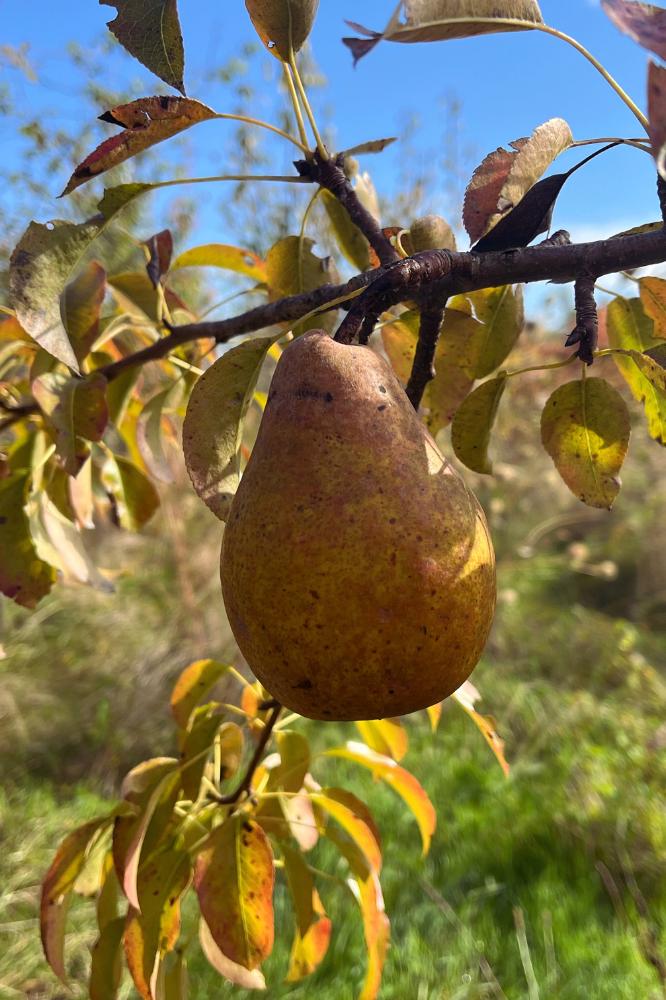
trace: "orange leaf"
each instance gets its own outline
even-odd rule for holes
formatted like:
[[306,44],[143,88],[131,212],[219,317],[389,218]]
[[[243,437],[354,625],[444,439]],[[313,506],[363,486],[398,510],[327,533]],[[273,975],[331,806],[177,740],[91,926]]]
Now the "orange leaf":
[[366,805],[350,792],[336,788],[326,788],[311,795],[312,802],[321,808],[339,823],[361,851],[373,871],[379,872],[382,864],[381,848],[378,830]]
[[380,720],[359,721],[355,724],[365,743],[372,749],[399,762],[406,754],[408,747],[408,736],[399,719],[384,719]]
[[193,662],[181,673],[173,689],[170,702],[173,715],[180,728],[186,728],[191,714],[194,709],[210,691],[218,680],[230,668],[218,661],[210,659],[202,659]]
[[390,923],[385,912],[382,892],[378,877],[374,872],[365,879],[357,878],[350,883],[361,909],[368,959],[368,966],[362,991],[358,1000],[374,1000],[380,989],[382,975],[390,934]]
[[481,697],[479,692],[470,681],[466,681],[451,697],[456,700],[480,730],[497,759],[504,774],[508,776],[510,770],[509,765],[504,755],[504,742],[500,737],[497,731],[495,721],[492,717],[479,714],[474,708],[475,702]]
[[242,248],[224,244],[208,244],[192,248],[179,255],[171,269],[196,266],[212,266],[248,276],[259,282],[267,282],[267,275],[265,262],[253,252]]
[[314,972],[323,959],[329,946],[331,931],[331,923],[326,914],[314,884],[313,876],[301,853],[286,846],[283,850],[284,868],[296,915],[297,928],[291,951],[287,982],[297,981]]
[[442,712],[442,703],[440,702],[427,708],[426,710],[430,723],[433,734],[438,728]]

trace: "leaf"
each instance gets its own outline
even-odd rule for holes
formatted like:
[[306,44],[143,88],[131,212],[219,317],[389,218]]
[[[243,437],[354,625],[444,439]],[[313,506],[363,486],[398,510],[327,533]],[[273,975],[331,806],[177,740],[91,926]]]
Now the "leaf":
[[455,308],[446,308],[435,354],[435,378],[427,385],[423,403],[428,407],[427,424],[431,433],[435,434],[450,423],[461,404],[472,388],[484,331],[483,326],[472,316]]
[[106,289],[106,271],[97,261],[91,261],[84,270],[67,285],[62,292],[60,306],[62,322],[79,365],[85,359],[100,333],[100,312]]
[[301,789],[310,766],[311,760],[310,746],[307,738],[300,733],[294,731],[278,732],[277,739],[277,745],[280,757],[280,764],[271,771],[268,786],[270,790],[282,789],[288,792],[296,793]]
[[351,219],[346,209],[336,197],[329,191],[322,189],[320,195],[330,223],[332,231],[339,249],[343,255],[359,272],[368,268],[370,264],[369,243],[361,231]]
[[379,873],[382,863],[381,848],[376,827],[367,806],[349,791],[336,788],[326,788],[311,794],[311,801],[338,822],[363,854],[371,870]]
[[431,727],[433,733],[437,731],[441,717],[442,711],[442,704],[441,702],[426,708],[426,710]]
[[508,777],[510,769],[504,754],[504,742],[499,735],[495,721],[492,717],[479,714],[474,707],[475,702],[481,697],[479,692],[469,680],[450,696],[460,705],[477,726],[497,759],[505,776]]
[[426,793],[415,777],[388,757],[378,754],[361,743],[348,741],[344,746],[325,751],[325,755],[341,758],[352,761],[370,770],[376,778],[380,778],[402,797],[416,819],[421,834],[424,855],[428,851],[431,838],[436,826],[436,813]]
[[[276,299],[309,291],[327,284],[336,283],[339,277],[331,257],[321,258],[315,255],[313,251],[314,241],[309,238],[301,238],[297,236],[288,236],[281,239],[271,247],[266,256],[267,281],[270,287],[271,298]],[[304,322],[297,321],[299,331],[304,332],[310,329],[323,327],[329,330],[334,320],[334,312],[329,316],[314,316]]]
[[171,955],[171,961],[162,965],[159,986],[160,1000],[187,1000],[189,995],[188,990],[189,986],[186,957],[179,952]]
[[122,131],[105,140],[76,167],[61,195],[66,196],[81,185],[115,167],[129,159],[203,121],[214,119],[217,115],[212,109],[197,101],[188,98],[168,96],[154,96],[139,99],[112,109],[99,116],[102,121],[120,126]]
[[62,322],[60,306],[61,295],[91,245],[117,213],[140,195],[152,189],[152,185],[135,183],[107,189],[98,205],[100,214],[80,224],[58,220],[45,224],[31,222],[13,252],[10,261],[9,285],[11,301],[18,321],[25,330],[43,349],[74,370],[78,371],[77,357]]
[[44,490],[35,490],[31,495],[26,507],[31,535],[38,557],[61,572],[65,581],[73,581],[91,586],[98,591],[109,594],[114,592],[113,584],[99,572],[86,549],[82,535],[77,526],[60,512]]
[[654,321],[652,336],[656,338],[666,339],[666,280],[658,277],[644,277],[639,279],[640,297],[645,313]]
[[551,395],[544,408],[541,420],[541,434],[544,447],[553,460],[564,482],[579,499],[590,506],[610,509],[620,489],[619,472],[627,452],[630,434],[630,422],[627,406],[620,394],[605,380],[597,378],[585,378],[564,383]]
[[116,7],[117,17],[106,25],[126,50],[163,81],[184,94],[184,50],[176,0],[100,0],[100,4]]
[[115,512],[119,525],[126,530],[139,531],[151,518],[159,506],[159,497],[152,483],[137,466],[127,459],[116,454],[107,458],[102,470],[102,483],[113,498]]
[[168,273],[173,252],[173,238],[170,230],[165,229],[149,238],[144,244],[149,252],[149,258],[146,268],[147,274],[155,290],[160,285],[164,276]]
[[[473,241],[478,241],[474,250],[492,250],[512,246],[526,245],[537,235],[548,228],[554,201],[569,173],[559,174],[545,179],[538,187],[536,183],[555,158],[572,144],[573,138],[569,125],[562,118],[553,118],[536,128],[529,139],[513,142],[514,152],[499,150],[484,161],[474,174],[466,191],[463,213],[465,227]],[[488,184],[488,167],[492,157],[498,157],[502,165],[499,171],[491,171],[492,183]],[[499,231],[495,228],[510,212],[512,217]],[[514,210],[530,192],[519,213]],[[480,238],[486,236],[492,229],[494,234],[482,243]]]
[[[664,343],[654,336],[654,323],[646,314],[640,299],[626,299],[618,296],[607,308],[607,328],[608,340],[611,347],[643,353]],[[644,405],[649,434],[661,444],[666,444],[666,398],[658,389],[638,368],[632,359],[619,355],[614,355],[614,361],[636,399]]]
[[122,959],[123,953],[122,942],[125,925],[125,917],[120,917],[112,920],[103,928],[91,951],[91,965],[89,983],[89,994],[90,1000],[115,1000],[122,976]]
[[177,680],[172,692],[170,702],[172,713],[179,727],[183,729],[187,727],[189,718],[197,704],[203,700],[222,676],[229,670],[229,666],[213,659],[201,659],[194,662],[184,669]]
[[214,243],[195,247],[180,254],[173,263],[172,269],[197,266],[211,266],[245,275],[263,283],[267,281],[266,264],[259,256],[248,250],[225,244]]
[[397,137],[389,137],[380,139],[362,142],[352,147],[342,151],[340,155],[345,157],[361,155],[370,153],[371,154],[380,153],[390,145],[397,141]]
[[666,10],[653,4],[631,2],[627,0],[602,0],[601,4],[602,8],[607,15],[620,30],[642,46],[657,54],[662,60],[666,60]]
[[474,367],[474,377],[478,379],[484,378],[499,367],[505,360],[515,345],[523,329],[524,321],[523,293],[522,285],[507,285],[468,293],[465,297],[472,305],[476,319],[484,325],[482,330],[477,330],[478,354]]
[[174,482],[174,473],[164,448],[165,429],[169,429],[167,411],[177,409],[182,399],[184,386],[182,380],[178,379],[165,389],[153,396],[145,405],[138,419],[136,427],[136,444],[148,471],[153,478],[165,483]]
[[194,882],[202,915],[218,948],[235,963],[249,970],[256,969],[272,950],[274,933],[273,903],[274,863],[270,845],[265,833],[257,823],[240,815],[234,815],[212,833],[197,859]]
[[130,907],[127,916],[124,935],[124,945],[126,961],[135,986],[143,1000],[156,1000],[157,994],[156,986],[162,957],[175,947],[180,929],[180,898],[190,882],[191,869],[189,856],[184,852],[171,849],[157,855],[140,868],[137,883],[140,911]]
[[283,61],[289,61],[290,53],[290,43],[294,53],[298,52],[303,46],[312,28],[317,11],[319,0],[245,0],[245,5],[255,28],[262,41],[270,49],[274,49]]
[[[196,708],[192,714],[189,728],[183,739],[181,751],[181,781],[184,798],[193,801],[197,800],[208,757],[213,749],[213,741],[222,724],[222,710],[213,702],[212,705]],[[232,722],[226,725],[233,726]],[[238,727],[234,727],[239,733]]]
[[270,347],[281,335],[270,337],[249,339],[224,354],[208,368],[195,384],[191,394],[183,426],[183,449],[187,470],[196,493],[220,520],[226,520],[232,500],[240,480],[240,448],[244,420],[251,401],[262,364]]
[[[171,769],[166,769],[167,773],[160,779],[152,790],[136,821],[132,823],[131,836],[124,855],[124,867],[121,883],[124,893],[133,908],[141,909],[138,892],[138,882],[139,866],[149,826],[157,814],[160,822],[169,819],[176,800],[181,778],[179,773]],[[156,834],[159,840],[161,831],[157,830]]]
[[408,736],[399,719],[385,719],[381,720],[360,721],[355,724],[364,742],[372,749],[399,762],[406,754],[408,747]]
[[314,884],[312,873],[300,853],[286,846],[283,850],[284,867],[290,892],[294,903],[297,927],[290,955],[289,967],[286,982],[296,982],[313,973],[321,963],[327,951],[330,941],[332,925],[326,914]]
[[496,378],[490,379],[472,391],[463,402],[457,411],[453,419],[451,435],[452,446],[458,459],[471,469],[479,473],[492,474],[492,465],[488,456],[488,449],[492,428],[507,381],[505,373],[500,373]]
[[[643,354],[639,352],[630,350],[625,352],[633,361],[637,366],[647,381],[662,394],[666,393],[666,367],[664,367],[664,361],[666,361],[666,344],[663,348],[656,348]],[[661,352],[661,361],[652,355],[656,352]]]
[[113,920],[117,917],[119,886],[115,870],[112,850],[108,850],[103,862],[100,886],[96,904],[97,925],[101,932]]
[[54,568],[38,556],[29,529],[29,523],[25,510],[30,474],[19,472],[4,478],[0,478],[0,592],[24,607],[34,608],[42,597],[49,593],[56,577]]
[[[537,0],[452,0],[404,0],[382,33],[371,31],[356,23],[347,22],[354,30],[369,37],[365,39],[343,38],[343,42],[351,49],[355,62],[371,51],[380,40],[413,43],[446,40],[507,31],[530,30],[534,24],[542,24],[543,21]],[[404,6],[405,22],[400,22],[398,15]],[[517,24],[506,21],[520,21],[525,23]]]
[[657,164],[657,168],[662,178],[666,178],[666,69],[650,60],[648,74],[648,113],[649,125],[648,130],[654,156]]
[[5,343],[20,342],[34,345],[33,341],[22,327],[15,316],[11,315],[4,315],[0,314],[0,343]]
[[264,990],[266,986],[264,976],[259,969],[249,970],[234,962],[223,953],[216,943],[206,922],[202,919],[199,925],[199,938],[203,953],[213,968],[232,984],[245,989]]
[[66,984],[66,973],[64,963],[64,941],[66,917],[74,884],[85,863],[88,850],[96,835],[111,822],[110,817],[104,816],[93,820],[77,828],[63,840],[43,880],[40,909],[40,924],[42,945],[47,962],[62,982]]
[[32,384],[33,395],[53,431],[58,454],[62,457],[65,471],[71,476],[76,476],[90,453],[85,442],[101,441],[108,421],[108,411],[106,401],[106,380],[101,374],[93,373],[85,378],[73,378],[59,372],[47,372],[34,380]]

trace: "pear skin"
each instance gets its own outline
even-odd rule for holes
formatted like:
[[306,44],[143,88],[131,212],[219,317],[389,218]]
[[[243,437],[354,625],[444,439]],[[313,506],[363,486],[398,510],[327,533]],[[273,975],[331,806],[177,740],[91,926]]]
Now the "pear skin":
[[319,720],[361,720],[400,716],[436,703],[450,695],[466,680],[481,656],[494,615],[496,590],[494,555],[485,517],[476,497],[443,456],[419,420],[389,365],[368,347],[340,345],[322,331],[311,331],[289,344],[277,365],[255,446],[235,496],[224,535],[221,564],[223,596],[234,636],[252,671],[273,696],[292,711]]

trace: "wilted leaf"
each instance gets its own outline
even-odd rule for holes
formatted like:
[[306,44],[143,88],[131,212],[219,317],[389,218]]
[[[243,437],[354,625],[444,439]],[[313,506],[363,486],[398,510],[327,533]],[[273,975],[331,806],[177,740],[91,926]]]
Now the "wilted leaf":
[[[640,299],[626,299],[618,296],[609,306],[607,312],[607,330],[610,347],[643,353],[661,345],[664,341],[654,337],[654,323],[646,314]],[[614,361],[636,399],[644,405],[649,434],[659,443],[666,444],[666,397],[643,373],[631,358],[620,355],[614,355]]]
[[158,854],[140,868],[137,883],[140,912],[130,906],[127,916],[124,935],[124,947],[127,964],[135,986],[143,1000],[156,1000],[157,992],[156,987],[161,958],[175,947],[180,930],[180,898],[190,882],[191,868],[189,856],[183,851],[169,850]]
[[666,10],[653,4],[633,2],[633,0],[601,0],[602,9],[619,29],[641,45],[658,55],[662,60],[666,60]]
[[282,60],[289,61],[290,43],[294,53],[301,49],[310,33],[317,11],[319,0],[245,0],[246,7],[256,30],[265,45],[270,49],[274,48]]
[[49,372],[34,379],[32,385],[33,395],[53,431],[58,454],[62,457],[65,470],[70,476],[76,476],[90,453],[86,442],[99,441],[103,436],[108,420],[108,411],[106,401],[106,379],[98,373],[93,373],[85,378],[73,378],[61,373]]
[[542,441],[567,486],[582,501],[590,506],[610,509],[620,489],[619,473],[627,451],[630,434],[630,421],[626,404],[618,392],[605,380],[596,378],[585,378],[565,383],[552,394],[544,408],[541,420]]
[[666,280],[661,278],[648,276],[639,279],[640,296],[645,312],[654,322],[652,337],[666,339]]
[[151,518],[159,506],[159,497],[152,483],[137,466],[127,459],[118,455],[108,456],[102,471],[102,482],[113,498],[115,514],[119,525],[126,530],[139,531]]
[[20,472],[0,479],[0,592],[26,608],[34,608],[40,599],[50,591],[56,577],[55,569],[38,557],[30,532],[28,519],[25,508],[31,475]]
[[62,322],[73,350],[80,366],[100,334],[100,312],[106,289],[106,271],[97,261],[91,261],[84,270],[67,285],[62,293],[60,307]]
[[417,821],[423,842],[423,852],[427,853],[436,824],[436,813],[426,793],[415,777],[391,759],[373,751],[361,743],[349,741],[342,747],[334,748],[325,752],[326,756],[338,757],[352,761],[370,770],[376,778],[380,778],[402,797]]
[[264,977],[260,969],[249,970],[234,962],[223,954],[213,938],[210,930],[202,918],[199,925],[199,938],[202,950],[212,967],[231,983],[244,989],[264,990],[266,986]]
[[501,147],[488,154],[474,172],[465,192],[463,211],[463,223],[472,243],[480,239],[487,230],[489,220],[496,211],[502,189],[507,180],[518,151],[527,143],[528,139],[524,138],[511,142],[512,150],[507,150]]
[[484,382],[469,394],[458,409],[453,419],[451,438],[453,448],[458,459],[471,469],[479,473],[492,474],[492,465],[488,456],[488,448],[492,429],[501,399],[506,387],[506,374],[500,373],[497,377]]
[[466,681],[451,697],[460,705],[477,726],[497,759],[504,774],[508,776],[510,769],[504,754],[504,742],[497,731],[495,720],[489,716],[484,716],[477,712],[474,707],[477,700],[481,697],[479,692],[470,681]]
[[370,264],[369,243],[359,228],[352,221],[346,209],[332,193],[322,188],[320,196],[329,219],[334,236],[339,249],[343,255],[359,272],[368,268]]
[[408,746],[408,738],[407,733],[399,719],[384,719],[380,720],[359,721],[355,724],[364,742],[372,749],[399,762],[407,752]]
[[106,24],[124,48],[159,78],[184,94],[184,50],[176,0],[100,0],[101,4],[115,7],[118,13],[115,19]]
[[224,244],[208,244],[195,247],[180,254],[173,263],[172,269],[197,266],[211,266],[245,275],[263,283],[267,281],[266,263],[258,256],[251,251],[241,248]]
[[326,788],[311,794],[312,801],[340,824],[362,853],[371,869],[377,872],[381,871],[382,855],[376,827],[367,806],[349,791],[336,788]]
[[63,291],[92,243],[116,214],[138,196],[152,189],[152,184],[124,184],[107,190],[98,205],[100,214],[80,224],[58,220],[45,224],[31,222],[11,255],[9,283],[11,299],[18,321],[28,334],[46,351],[78,372],[76,352],[69,340],[61,319],[60,302]]
[[179,727],[186,728],[191,714],[197,704],[203,700],[222,676],[228,671],[229,666],[212,659],[196,660],[182,671],[173,689],[170,702],[172,713]]
[[163,277],[169,272],[173,250],[173,238],[170,230],[165,229],[146,240],[144,244],[148,250],[149,258],[146,268],[147,274],[154,288],[159,286]]
[[270,347],[279,336],[249,339],[227,352],[205,371],[192,390],[183,426],[183,448],[186,466],[195,491],[218,518],[225,521],[240,478],[240,448],[244,420],[251,401],[262,364]]
[[249,970],[256,969],[272,950],[274,933],[272,900],[274,876],[273,857],[268,837],[257,823],[240,815],[234,815],[212,833],[197,859],[194,883],[203,917],[218,948],[235,963]]
[[112,920],[103,928],[91,951],[91,965],[89,983],[89,994],[90,1000],[115,1000],[122,975],[122,959],[123,953],[122,942],[125,925],[125,917],[120,917]]

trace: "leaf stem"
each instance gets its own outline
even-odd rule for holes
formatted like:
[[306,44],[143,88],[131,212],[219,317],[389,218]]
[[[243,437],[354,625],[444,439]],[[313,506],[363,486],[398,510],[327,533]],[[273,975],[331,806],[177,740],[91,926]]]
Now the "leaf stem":
[[222,120],[234,120],[265,129],[274,133],[286,139],[299,148],[304,153],[308,153],[307,136],[301,133],[301,141],[284,130],[267,122],[244,115],[227,113],[217,113],[214,118]]
[[290,96],[295,117],[301,141],[301,146],[307,155],[309,151],[307,131],[305,125],[299,99],[294,84],[289,65],[283,62],[283,67],[285,79]]
[[580,140],[575,140],[569,148],[574,148],[594,144],[602,144],[613,143],[627,145],[645,152],[652,157],[652,151],[647,140],[634,138],[610,137],[597,138]]
[[577,356],[575,354],[562,361],[541,365],[531,366],[520,369],[505,372],[506,379],[522,375],[526,373],[538,371],[544,371],[557,369],[565,367],[577,360]]
[[314,114],[311,106],[297,66],[296,59],[292,49],[290,49],[290,56],[289,63],[295,84],[315,139],[317,150],[322,160],[328,160],[328,153],[320,135]]

